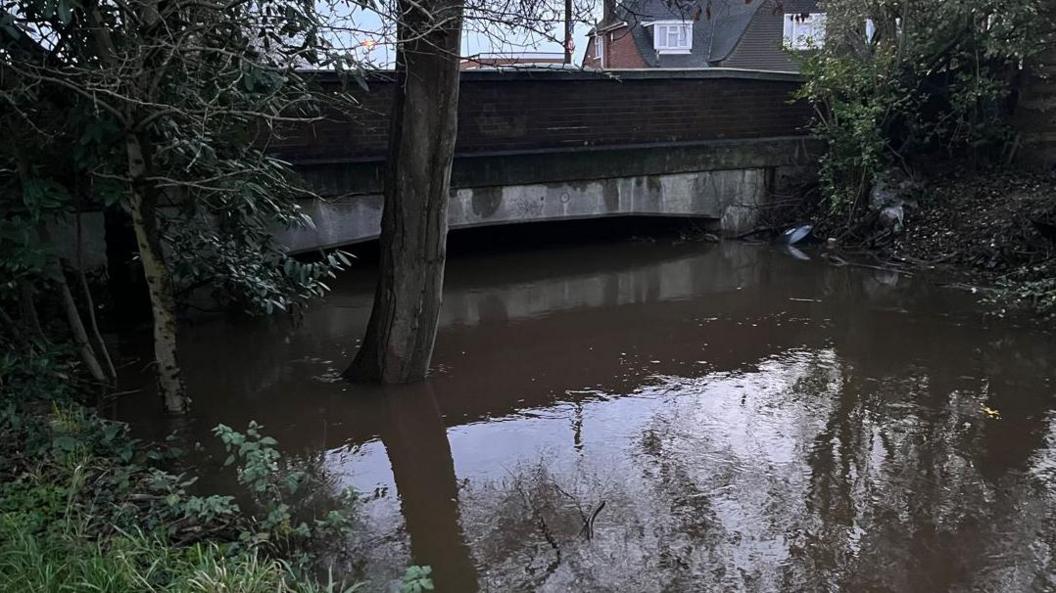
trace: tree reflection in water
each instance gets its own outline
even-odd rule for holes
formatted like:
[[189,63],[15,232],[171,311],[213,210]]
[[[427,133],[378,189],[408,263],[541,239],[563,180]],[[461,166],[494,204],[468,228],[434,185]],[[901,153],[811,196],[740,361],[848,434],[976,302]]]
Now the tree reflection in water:
[[[975,313],[969,296],[892,275],[790,260],[769,250],[728,243],[718,246],[610,245],[452,261],[436,358],[439,371],[423,386],[378,391],[333,380],[351,354],[344,349],[369,308],[370,282],[351,281],[292,328],[276,324],[204,324],[188,334],[187,380],[197,394],[202,426],[262,421],[289,452],[316,451],[326,468],[364,493],[360,572],[380,591],[391,585],[408,562],[431,564],[441,593],[472,591],[755,591],[1056,591],[1056,422],[1053,384],[1056,343],[1051,336],[984,319]],[[582,521],[604,503],[588,539]]]

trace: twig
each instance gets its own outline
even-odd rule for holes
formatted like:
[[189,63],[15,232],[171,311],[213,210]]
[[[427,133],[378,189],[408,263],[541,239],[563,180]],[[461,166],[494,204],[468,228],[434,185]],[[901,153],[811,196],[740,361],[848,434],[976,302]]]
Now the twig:
[[111,381],[116,380],[117,374],[106,344],[103,338],[99,328],[94,302],[85,274],[82,251],[82,227],[81,220],[82,212],[79,207],[76,216],[76,249],[77,269],[81,287],[85,297],[87,313],[94,338],[98,345],[103,359],[106,364],[106,370]]
[[580,532],[581,535],[585,533],[588,541],[593,540],[594,530],[594,524],[597,517],[606,505],[606,501],[603,500],[593,512],[588,520],[585,522],[583,527]]

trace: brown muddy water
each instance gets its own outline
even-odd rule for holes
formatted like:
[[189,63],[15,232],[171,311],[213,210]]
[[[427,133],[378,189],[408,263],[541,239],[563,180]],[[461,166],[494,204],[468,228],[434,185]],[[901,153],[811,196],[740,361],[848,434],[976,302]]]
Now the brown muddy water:
[[391,591],[407,564],[430,564],[441,593],[545,591],[693,592],[876,591],[1055,591],[1056,578],[1056,398],[1053,379],[1054,335],[984,317],[971,294],[886,272],[801,261],[766,246],[657,243],[576,246],[451,259],[433,377],[423,385],[383,390],[346,384],[337,377],[354,352],[370,310],[372,279],[369,272],[350,271],[299,323],[211,321],[188,328],[182,348],[201,441],[218,422],[241,428],[254,418],[277,438],[285,454],[325,475],[335,491],[352,485],[362,498],[356,535],[347,545],[356,561],[343,569],[375,591]]

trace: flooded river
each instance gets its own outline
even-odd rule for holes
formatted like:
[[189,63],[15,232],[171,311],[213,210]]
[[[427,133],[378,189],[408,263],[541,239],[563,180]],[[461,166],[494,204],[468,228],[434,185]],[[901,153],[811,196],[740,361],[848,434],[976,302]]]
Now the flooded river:
[[284,452],[326,476],[334,491],[352,485],[362,500],[349,571],[377,591],[390,591],[407,564],[430,564],[440,593],[545,591],[702,592],[851,591],[855,592],[1056,591],[1056,377],[1054,335],[985,317],[969,293],[886,272],[797,260],[767,246],[656,243],[614,243],[451,258],[433,376],[426,384],[385,390],[346,384],[337,378],[355,351],[369,312],[373,279],[368,272],[351,271],[299,323],[210,321],[187,329],[184,362],[202,438],[219,421],[240,428],[254,418],[279,440]]

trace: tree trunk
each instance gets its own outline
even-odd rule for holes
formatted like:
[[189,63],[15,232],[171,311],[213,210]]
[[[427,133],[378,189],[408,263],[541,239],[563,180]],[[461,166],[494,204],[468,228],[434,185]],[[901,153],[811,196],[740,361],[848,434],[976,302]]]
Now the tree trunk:
[[572,64],[573,52],[573,37],[574,33],[573,12],[573,4],[572,0],[565,0],[564,7],[564,25],[565,29],[564,34],[564,64]]
[[153,323],[154,351],[158,386],[167,413],[181,414],[186,412],[189,404],[177,359],[177,329],[175,315],[175,301],[171,277],[164,260],[156,217],[156,199],[152,188],[145,187],[143,181],[148,169],[147,155],[137,134],[129,133],[126,139],[129,173],[133,180],[130,198],[130,209],[140,257],[152,307]]
[[392,383],[406,383],[425,379],[433,350],[441,305],[446,250],[447,216],[451,166],[456,138],[459,85],[459,55],[463,0],[401,0],[396,88],[385,186],[380,249],[380,272],[372,312],[362,345],[345,378]]
[[96,343],[101,358],[106,365],[106,373],[111,382],[117,379],[117,374],[104,339],[100,330],[96,313],[94,300],[87,280],[83,258],[83,230],[82,225],[83,203],[80,199],[80,192],[76,215],[76,269],[85,300],[85,306]]
[[104,371],[91,345],[84,325],[64,273],[56,261],[56,280],[59,286],[62,305],[72,334],[73,339],[90,374],[98,383],[110,383],[111,379]]
[[[50,274],[58,285],[62,307],[74,342],[84,363],[93,379],[100,383],[110,383],[112,378],[105,373],[89,340],[86,330],[67,280],[59,257],[55,255],[50,255],[47,264]],[[38,235],[42,244],[49,247],[54,245],[47,227],[42,222],[38,227]]]

